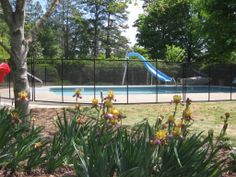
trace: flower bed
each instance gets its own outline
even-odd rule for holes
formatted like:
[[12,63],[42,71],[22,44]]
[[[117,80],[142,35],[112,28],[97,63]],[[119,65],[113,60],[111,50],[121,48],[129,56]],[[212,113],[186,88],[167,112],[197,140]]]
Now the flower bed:
[[226,148],[222,145],[228,125],[229,113],[225,113],[223,127],[219,136],[215,138],[213,129],[209,131],[208,136],[203,136],[201,132],[194,134],[189,134],[189,127],[193,124],[191,106],[191,100],[187,99],[184,110],[181,117],[176,116],[179,106],[182,104],[180,96],[174,96],[172,102],[175,106],[172,115],[166,118],[162,116],[157,118],[156,123],[152,126],[146,119],[132,127],[126,127],[122,125],[122,120],[126,116],[113,106],[115,99],[114,93],[111,90],[106,97],[101,96],[101,101],[93,98],[91,107],[87,107],[81,108],[78,100],[82,98],[78,89],[74,95],[78,103],[77,103],[74,109],[65,109],[63,114],[58,116],[55,122],[57,130],[53,135],[47,136],[43,133],[43,127],[37,127],[33,120],[31,125],[23,124],[24,118],[18,110],[1,109],[0,114],[0,163],[2,174],[6,175],[21,174],[37,174],[39,171],[44,174],[54,174],[67,173],[67,175],[98,177],[128,177],[185,176],[189,177],[196,176],[220,176],[231,167],[229,163],[226,164],[226,158],[219,158],[218,154]]

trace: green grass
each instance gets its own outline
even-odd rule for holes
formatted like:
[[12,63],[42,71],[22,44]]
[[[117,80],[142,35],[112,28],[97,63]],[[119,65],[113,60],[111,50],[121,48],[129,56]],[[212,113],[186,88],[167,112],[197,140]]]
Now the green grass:
[[[192,102],[191,107],[193,112],[193,116],[194,122],[192,127],[192,131],[195,132],[205,131],[206,134],[209,129],[214,129],[215,135],[219,135],[219,133],[223,125],[223,120],[219,117],[224,116],[225,112],[229,112],[230,114],[229,125],[227,131],[227,135],[231,140],[234,146],[236,146],[236,130],[235,132],[236,126],[236,101],[232,101],[230,102]],[[140,104],[138,105],[117,105],[116,107],[121,110],[125,115],[126,113],[127,118],[123,120],[123,124],[128,125],[133,125],[138,122],[146,118],[153,124],[158,116],[163,115],[166,119],[174,110],[174,105],[166,104]],[[177,118],[181,118],[182,112],[185,106],[179,106],[178,111]]]

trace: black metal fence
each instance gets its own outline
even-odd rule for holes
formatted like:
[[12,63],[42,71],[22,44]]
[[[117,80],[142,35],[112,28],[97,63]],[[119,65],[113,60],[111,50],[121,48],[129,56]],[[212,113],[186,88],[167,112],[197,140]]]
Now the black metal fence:
[[[150,103],[169,102],[174,94],[181,94],[185,100],[188,96],[194,101],[209,101],[232,100],[236,100],[236,64],[214,64],[188,63],[167,63],[153,59],[150,63],[156,68],[167,75],[174,78],[175,82],[166,82],[160,81],[151,75],[144,67],[144,61],[139,61],[135,59],[124,60],[100,60],[86,59],[82,60],[76,59],[72,60],[56,59],[28,59],[28,72],[38,78],[29,77],[31,89],[31,101],[38,101],[68,103],[74,103],[75,99],[72,96],[75,89],[80,88],[83,97],[80,102],[89,104],[94,97],[100,98],[101,91],[105,95],[108,90],[112,90],[116,93],[117,103],[125,104],[130,103]],[[13,90],[12,76],[8,75],[4,84],[0,88],[1,98],[14,99]],[[39,83],[39,78],[43,83]]]

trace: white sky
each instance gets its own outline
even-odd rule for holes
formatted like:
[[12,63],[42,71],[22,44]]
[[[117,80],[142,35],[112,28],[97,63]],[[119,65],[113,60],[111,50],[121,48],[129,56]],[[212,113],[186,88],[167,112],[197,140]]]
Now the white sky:
[[[136,37],[137,29],[136,27],[133,27],[134,23],[138,18],[138,15],[143,12],[142,5],[143,5],[143,1],[139,0],[136,0],[136,2],[134,2],[131,4],[129,4],[127,11],[129,12],[128,17],[128,21],[127,23],[129,28],[124,31],[126,32],[123,32],[123,35],[126,36],[130,43],[130,46],[132,46],[134,45],[136,41]],[[42,6],[45,6],[45,0],[39,0]]]
[[137,29],[136,27],[133,27],[134,23],[138,18],[138,15],[143,12],[142,6],[143,2],[139,0],[137,0],[136,5],[135,3],[129,4],[129,5],[128,9],[127,9],[129,13],[128,17],[128,21],[127,23],[129,27],[123,34],[125,36],[129,39],[130,43],[131,43],[130,46],[133,46],[134,45],[136,41],[136,37]]

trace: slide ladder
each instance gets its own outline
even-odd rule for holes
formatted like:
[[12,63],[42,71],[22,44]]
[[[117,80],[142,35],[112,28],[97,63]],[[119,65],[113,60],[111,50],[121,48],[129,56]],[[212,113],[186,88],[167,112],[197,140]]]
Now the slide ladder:
[[43,85],[43,81],[37,77],[28,72],[27,71],[27,75],[34,79],[35,80],[39,82],[40,82],[41,86]]

